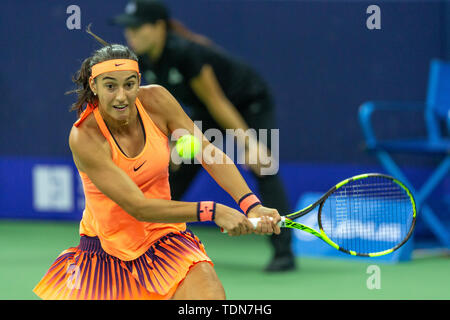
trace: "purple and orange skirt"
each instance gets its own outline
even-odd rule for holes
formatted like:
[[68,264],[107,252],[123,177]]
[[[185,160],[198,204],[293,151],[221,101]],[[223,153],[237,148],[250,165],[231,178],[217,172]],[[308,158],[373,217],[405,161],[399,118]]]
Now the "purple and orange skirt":
[[191,268],[197,263],[206,261],[213,265],[211,259],[207,256],[203,244],[190,230],[180,232],[172,232],[159,239],[140,257],[131,261],[123,261],[107,253],[103,250],[97,237],[82,236],[78,246],[67,249],[59,255],[45,275],[33,290],[36,295],[43,299],[60,300],[109,300],[170,299]]

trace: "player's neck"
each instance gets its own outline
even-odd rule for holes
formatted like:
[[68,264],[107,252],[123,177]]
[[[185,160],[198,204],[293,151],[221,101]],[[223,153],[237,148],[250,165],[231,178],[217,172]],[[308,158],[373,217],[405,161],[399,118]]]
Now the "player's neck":
[[117,135],[126,135],[133,131],[136,127],[136,126],[140,125],[138,117],[138,113],[137,108],[133,107],[130,111],[131,111],[128,118],[123,120],[119,120],[115,119],[108,114],[103,112],[99,110],[102,117],[108,128],[112,134]]

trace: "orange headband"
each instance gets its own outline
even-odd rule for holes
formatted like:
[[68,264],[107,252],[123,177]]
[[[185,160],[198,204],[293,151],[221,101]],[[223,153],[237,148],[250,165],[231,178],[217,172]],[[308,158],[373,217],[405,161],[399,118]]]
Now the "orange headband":
[[96,64],[92,66],[91,79],[93,79],[99,75],[107,72],[118,71],[136,71],[139,75],[139,69],[138,62],[134,60],[128,59],[115,59],[113,60],[109,60]]

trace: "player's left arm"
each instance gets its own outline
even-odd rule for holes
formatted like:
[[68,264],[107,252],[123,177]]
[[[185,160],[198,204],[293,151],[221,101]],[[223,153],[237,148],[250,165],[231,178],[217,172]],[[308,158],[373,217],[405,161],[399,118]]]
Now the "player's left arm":
[[[140,88],[139,97],[144,105],[151,106],[151,113],[158,118],[163,119],[163,130],[177,137],[186,134],[190,134],[198,137],[201,141],[201,151],[198,155],[198,159],[204,168],[219,185],[237,202],[245,195],[252,192],[232,160],[221,150],[213,145],[202,133],[199,129],[184,111],[181,106],[168,90],[161,86],[157,85],[151,85]],[[249,212],[249,217],[269,216],[273,218],[273,222],[264,219],[254,232],[258,233],[274,233],[279,234],[280,230],[276,223],[281,220],[277,210],[268,208],[258,205]]]

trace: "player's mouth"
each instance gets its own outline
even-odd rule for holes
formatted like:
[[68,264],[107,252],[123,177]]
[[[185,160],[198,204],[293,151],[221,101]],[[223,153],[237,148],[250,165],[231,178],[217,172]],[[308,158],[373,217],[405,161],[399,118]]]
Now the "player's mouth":
[[114,105],[113,108],[119,111],[122,111],[127,109],[128,107],[128,105]]

